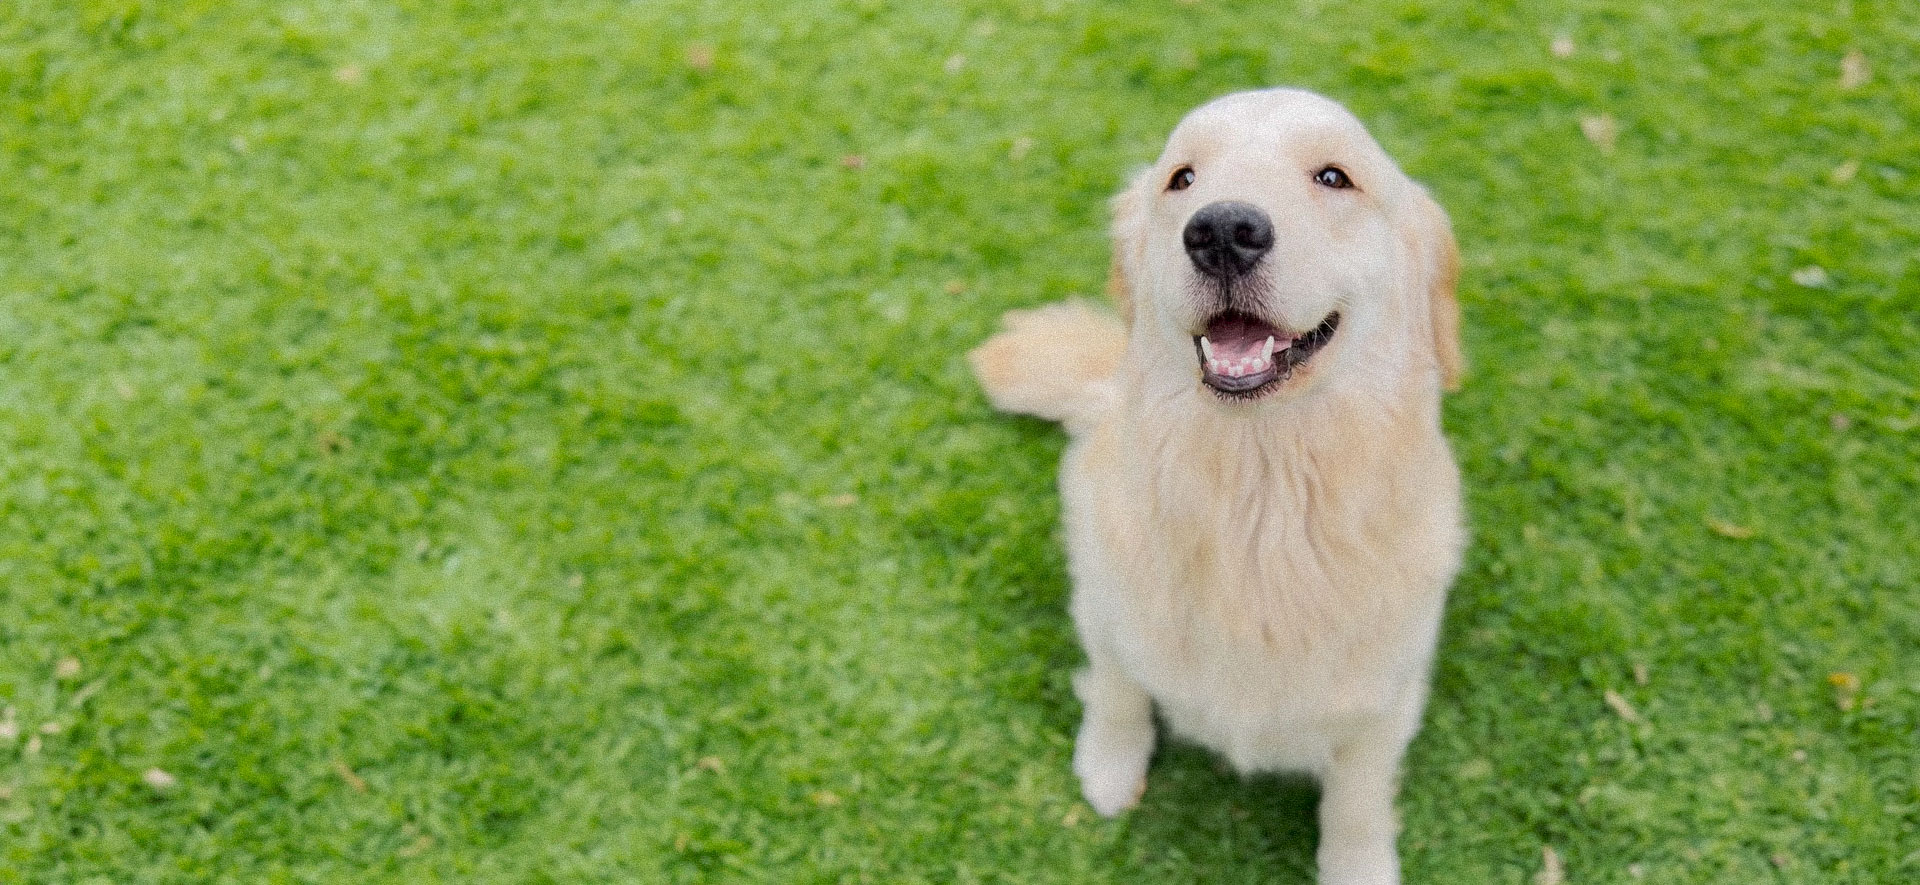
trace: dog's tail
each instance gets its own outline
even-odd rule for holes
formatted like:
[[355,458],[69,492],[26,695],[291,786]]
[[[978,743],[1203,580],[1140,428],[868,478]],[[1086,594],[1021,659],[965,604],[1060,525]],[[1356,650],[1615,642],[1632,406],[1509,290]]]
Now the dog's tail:
[[1115,375],[1125,348],[1125,329],[1118,319],[1083,302],[1064,302],[1033,309],[1008,312],[1003,318],[1004,329],[968,354],[968,360],[992,404],[1000,410],[1063,422],[1075,434],[1090,426],[1093,418],[1115,399],[1116,392],[1109,380]]

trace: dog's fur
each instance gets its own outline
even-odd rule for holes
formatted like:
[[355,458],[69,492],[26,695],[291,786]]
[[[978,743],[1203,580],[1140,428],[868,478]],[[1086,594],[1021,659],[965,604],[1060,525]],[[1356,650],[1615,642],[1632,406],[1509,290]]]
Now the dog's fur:
[[[1460,375],[1455,245],[1446,216],[1423,189],[1404,175],[1352,115],[1334,101],[1295,89],[1229,95],[1193,111],[1174,131],[1164,154],[1114,200],[1112,286],[1119,317],[1079,303],[1008,313],[1005,329],[969,355],[976,373],[997,408],[1062,421],[1071,435],[1060,478],[1073,589],[1071,612],[1090,664],[1073,681],[1085,709],[1072,763],[1088,801],[1105,816],[1131,809],[1142,793],[1155,735],[1151,711],[1156,705],[1171,731],[1219,751],[1241,772],[1304,771],[1321,779],[1319,868],[1322,883],[1397,882],[1394,802],[1401,756],[1419,726],[1445,593],[1465,546],[1458,474],[1440,427],[1440,396]],[[1336,310],[1341,324],[1325,348],[1254,401],[1235,400],[1203,386],[1194,349],[1213,296],[1182,246],[1182,229],[1196,210],[1219,199],[1251,203],[1273,218],[1274,244],[1240,298],[1289,329],[1309,329]],[[1331,163],[1352,176],[1354,190],[1323,188],[1313,175]],[[1185,165],[1197,172],[1191,188],[1168,190],[1169,176]]]

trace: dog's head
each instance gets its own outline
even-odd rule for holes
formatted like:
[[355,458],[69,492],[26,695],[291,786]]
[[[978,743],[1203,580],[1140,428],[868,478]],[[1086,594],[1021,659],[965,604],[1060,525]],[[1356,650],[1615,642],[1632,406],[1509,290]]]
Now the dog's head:
[[1151,368],[1169,384],[1185,384],[1228,403],[1267,398],[1282,402],[1338,385],[1390,385],[1419,374],[1453,387],[1460,371],[1455,294],[1458,255],[1446,216],[1420,186],[1404,175],[1352,114],[1335,102],[1306,91],[1279,89],[1228,95],[1194,110],[1175,129],[1160,160],[1140,173],[1114,203],[1114,291]]

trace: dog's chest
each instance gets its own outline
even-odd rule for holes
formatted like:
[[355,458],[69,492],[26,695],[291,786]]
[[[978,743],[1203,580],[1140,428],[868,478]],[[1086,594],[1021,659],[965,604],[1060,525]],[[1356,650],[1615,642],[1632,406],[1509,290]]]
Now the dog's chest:
[[1339,735],[1396,704],[1425,674],[1444,590],[1460,542],[1449,533],[1448,483],[1413,483],[1393,470],[1432,468],[1422,464],[1383,465],[1372,471],[1334,471],[1325,463],[1278,461],[1271,452],[1240,452],[1183,470],[1127,470],[1141,462],[1118,459],[1103,467],[1097,442],[1063,476],[1076,572],[1075,616],[1084,631],[1101,635],[1177,732],[1223,752],[1242,770],[1318,769]]
[[[1244,556],[1245,547],[1224,545],[1211,552],[1212,561],[1228,567],[1190,569],[1210,557],[1180,556],[1177,549],[1161,548],[1177,560],[1128,569],[1134,574],[1160,572],[1172,579],[1160,586],[1126,586],[1113,614],[1115,646],[1136,680],[1153,696],[1175,731],[1224,752],[1241,769],[1319,768],[1337,737],[1390,707],[1425,655],[1419,612],[1391,604],[1392,575],[1378,563],[1349,563],[1347,572],[1330,571],[1312,554],[1276,560]],[[1292,547],[1280,530],[1269,530],[1279,536],[1244,540],[1254,547]]]

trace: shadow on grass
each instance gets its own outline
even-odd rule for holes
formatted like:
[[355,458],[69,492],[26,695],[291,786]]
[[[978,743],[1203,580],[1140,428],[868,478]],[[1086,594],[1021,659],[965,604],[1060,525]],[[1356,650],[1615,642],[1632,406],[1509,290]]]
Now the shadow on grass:
[[1128,854],[1147,871],[1181,877],[1197,872],[1199,881],[1312,883],[1318,830],[1315,814],[1320,790],[1305,776],[1239,776],[1220,757],[1203,748],[1169,739],[1162,728],[1162,743],[1149,774],[1149,787],[1140,807],[1128,816],[1126,841]]

